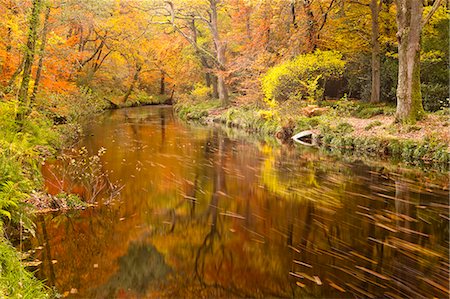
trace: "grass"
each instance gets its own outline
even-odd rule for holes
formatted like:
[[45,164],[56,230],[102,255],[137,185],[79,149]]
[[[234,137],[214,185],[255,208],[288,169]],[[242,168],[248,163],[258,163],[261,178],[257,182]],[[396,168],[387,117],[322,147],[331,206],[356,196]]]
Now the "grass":
[[32,299],[49,298],[52,296],[50,291],[44,284],[44,283],[36,279],[32,273],[25,269],[20,260],[19,254],[13,246],[4,237],[0,237],[0,298],[17,298]]

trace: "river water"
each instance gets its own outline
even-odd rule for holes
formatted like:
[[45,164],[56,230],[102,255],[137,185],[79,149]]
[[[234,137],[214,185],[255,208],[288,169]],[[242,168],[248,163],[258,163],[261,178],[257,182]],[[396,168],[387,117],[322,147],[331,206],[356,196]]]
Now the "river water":
[[111,180],[123,186],[120,197],[110,204],[64,214],[53,214],[37,217],[36,238],[29,240],[35,257],[43,262],[35,269],[37,276],[66,296],[78,298],[214,297],[256,297],[379,298],[432,297],[445,298],[449,297],[449,243],[448,176],[436,172],[402,168],[386,162],[367,164],[361,161],[348,162],[315,149],[289,145],[278,145],[272,140],[256,140],[225,129],[190,125],[175,119],[171,107],[144,107],[110,111],[90,124],[82,144],[94,153],[101,147],[107,148],[102,160]]

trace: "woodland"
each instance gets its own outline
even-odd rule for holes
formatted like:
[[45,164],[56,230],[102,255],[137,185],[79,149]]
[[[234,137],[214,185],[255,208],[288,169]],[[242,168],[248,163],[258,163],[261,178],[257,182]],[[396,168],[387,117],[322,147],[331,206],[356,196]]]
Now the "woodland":
[[[83,124],[106,110],[152,105],[172,105],[178,118],[207,125],[218,123],[254,134],[271,135],[284,144],[296,133],[307,130],[317,137],[319,146],[349,153],[360,152],[370,156],[394,157],[412,165],[428,165],[444,171],[449,164],[449,1],[442,0],[140,0],[0,0],[0,173],[0,297],[23,298],[45,298],[53,296],[53,291],[26,269],[16,248],[17,238],[11,237],[23,231],[34,234],[34,210],[54,208],[46,199],[41,166],[63,152],[71,151],[83,132]],[[91,163],[91,179],[83,178],[84,186],[93,194],[104,176],[95,168],[103,153],[92,156],[77,148],[78,163]],[[86,205],[70,190],[65,190],[58,207],[72,208]],[[71,175],[81,175],[74,170]]]

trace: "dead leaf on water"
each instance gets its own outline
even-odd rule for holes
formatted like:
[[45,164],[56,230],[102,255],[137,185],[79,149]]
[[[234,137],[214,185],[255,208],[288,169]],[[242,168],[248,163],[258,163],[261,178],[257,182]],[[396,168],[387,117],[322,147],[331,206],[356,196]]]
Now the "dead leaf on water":
[[378,226],[387,230],[395,233],[398,232],[397,230],[381,223],[378,222],[374,223]]
[[23,265],[26,267],[35,267],[40,265],[41,263],[42,265],[42,261],[37,260],[37,261],[24,262]]
[[386,276],[371,270],[360,266],[354,266],[357,268],[361,270],[377,277],[385,280],[390,280],[390,278]]
[[345,289],[344,289],[338,285],[336,284],[332,281],[328,279],[327,280],[330,286],[336,289],[341,292],[346,292]]
[[302,288],[306,287],[304,286],[306,285],[302,283],[298,281],[297,280],[296,285]]
[[322,282],[318,276],[314,276],[315,281],[317,285],[322,285]]

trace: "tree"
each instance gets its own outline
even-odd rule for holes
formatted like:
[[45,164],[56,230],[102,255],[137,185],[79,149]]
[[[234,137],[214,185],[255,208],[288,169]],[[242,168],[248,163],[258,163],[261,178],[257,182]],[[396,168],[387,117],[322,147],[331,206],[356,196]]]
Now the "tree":
[[380,56],[379,27],[379,15],[383,4],[383,0],[371,0],[370,6],[371,12],[371,21],[372,34],[371,43],[372,47],[371,68],[371,94],[370,103],[376,103],[380,102],[381,84],[381,60]]
[[32,10],[30,16],[27,43],[25,49],[25,57],[23,70],[22,81],[19,91],[18,97],[20,106],[19,110],[18,118],[22,119],[28,112],[30,104],[28,98],[28,93],[29,85],[31,77],[32,66],[34,61],[36,44],[37,38],[37,31],[39,24],[39,17],[41,8],[42,0],[33,0]]
[[[216,0],[208,0],[207,3],[183,3],[183,9],[178,9],[173,2],[167,1],[165,9],[158,14],[169,17],[167,21],[161,23],[171,24],[175,31],[179,32],[195,49],[199,56],[203,66],[206,68],[209,66],[208,60],[212,60],[213,64],[216,68],[217,86],[217,91],[219,99],[224,107],[229,104],[229,98],[228,89],[225,78],[225,74],[227,70],[226,49],[226,43],[221,37],[219,25],[219,7],[220,1]],[[199,20],[205,24],[211,34],[214,46],[214,51],[201,47],[197,42],[197,32],[195,20]],[[187,20],[192,23],[188,26],[191,30],[192,36],[190,36],[183,31],[181,26],[176,23],[176,20]],[[206,75],[207,81],[209,71],[207,68]],[[163,12],[168,11],[168,15]]]
[[423,4],[422,0],[396,0],[397,10],[397,20],[398,30],[397,34],[399,67],[397,93],[397,106],[396,117],[399,122],[414,122],[422,117],[424,112],[422,101],[420,82],[420,45],[422,29],[436,11],[442,1],[438,0],[435,1],[432,8],[423,20]]
[[42,72],[43,64],[45,53],[45,49],[47,40],[48,26],[51,8],[51,7],[47,2],[46,7],[44,21],[43,30],[41,39],[41,43],[39,51],[39,60],[34,83],[32,93],[30,97],[30,102],[33,102],[35,100],[38,90]]

